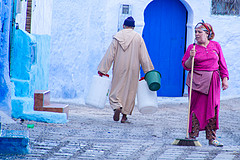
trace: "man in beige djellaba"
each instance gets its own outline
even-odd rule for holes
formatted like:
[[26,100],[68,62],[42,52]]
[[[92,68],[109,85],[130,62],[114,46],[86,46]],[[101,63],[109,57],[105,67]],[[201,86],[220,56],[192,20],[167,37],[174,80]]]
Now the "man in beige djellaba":
[[115,121],[119,121],[120,113],[122,113],[121,123],[129,122],[127,119],[127,115],[131,115],[135,104],[135,99],[138,86],[139,75],[140,69],[140,64],[145,74],[146,73],[154,69],[154,67],[150,58],[144,41],[140,34],[135,31],[134,32],[135,22],[131,16],[124,20],[123,29],[116,33],[113,37],[113,39],[109,47],[101,61],[98,67],[98,74],[101,76],[106,75],[113,63],[112,73],[112,77],[111,90],[109,96],[109,101],[111,106],[114,111],[113,120]]

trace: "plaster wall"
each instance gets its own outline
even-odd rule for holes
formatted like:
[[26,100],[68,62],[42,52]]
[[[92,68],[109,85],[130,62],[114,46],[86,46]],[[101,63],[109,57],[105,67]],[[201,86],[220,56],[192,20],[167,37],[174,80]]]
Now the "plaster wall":
[[52,16],[52,14],[53,0],[33,0],[32,9],[32,17],[31,32],[32,34],[45,35],[51,35]]
[[229,88],[221,93],[221,96],[228,97],[232,97],[232,96],[236,97],[240,96],[240,73],[239,75],[240,68],[239,70],[240,64],[240,57],[239,53],[240,47],[240,16],[217,15],[212,15],[211,12],[211,0],[197,1],[198,0],[191,1],[193,0],[186,0],[190,5],[192,8],[194,12],[194,16],[193,23],[194,25],[201,21],[202,19],[206,22],[211,24],[213,27],[215,33],[215,37],[214,40],[220,43],[221,46],[225,57],[229,72],[230,76],[229,83]]
[[26,17],[27,1],[18,1],[16,20],[16,23],[18,23],[19,29],[16,29],[14,33],[14,48],[11,54],[11,86],[12,92],[11,97],[12,113],[12,117],[43,122],[54,123],[67,123],[67,117],[65,113],[58,113],[38,111],[33,111],[34,101],[34,90],[47,90],[48,88],[49,59],[50,51],[51,18],[52,4],[52,0],[32,0],[32,13],[31,34],[25,31]]
[[132,10],[133,16],[136,21],[136,31],[141,33],[143,25],[144,25],[142,13],[149,1],[110,1],[104,0],[82,1],[58,1],[54,0],[53,5],[52,39],[51,44],[50,73],[49,88],[51,91],[52,98],[75,100],[79,103],[84,103],[84,98],[87,93],[92,76],[97,73],[97,66],[101,58],[104,54],[110,43],[113,35],[117,32],[119,8],[120,10],[120,4],[128,4],[132,5],[134,3]]
[[[53,0],[32,0],[32,8],[31,27],[31,33],[34,34],[45,35],[43,34],[51,35],[52,15]],[[22,8],[17,12],[16,19],[16,23],[18,23],[20,29],[25,30],[26,22],[27,3],[27,1],[23,0],[22,2],[21,0],[17,6],[17,8]],[[22,7],[18,7],[19,4]]]
[[[108,47],[112,39],[112,36],[117,32],[119,9],[121,4],[132,4],[132,15],[136,22],[136,26],[135,30],[141,34],[144,26],[144,20],[143,13],[145,8],[152,1],[148,0],[119,0],[115,1],[99,0],[85,1],[81,0],[77,1],[73,1],[63,0],[61,1],[53,0],[53,15],[50,66],[50,73],[49,88],[51,91],[52,98],[56,100],[72,101],[78,103],[84,103],[84,99],[88,92],[89,85],[93,75],[97,73],[97,67],[100,61]],[[221,44],[228,66],[230,77],[228,90],[222,92],[222,96],[240,96],[240,90],[239,86],[240,80],[239,70],[240,66],[238,50],[240,50],[240,16],[227,16],[211,15],[211,0],[205,0],[201,1],[195,0],[181,0],[188,11],[187,36],[187,46],[194,42],[194,26],[203,19],[212,25],[216,34],[215,40]],[[109,72],[111,77],[111,69]]]
[[58,113],[35,111],[33,110],[34,102],[34,90],[48,90],[48,79],[50,43],[50,36],[46,35],[37,35],[29,34],[28,32],[17,29],[15,33],[15,44],[14,51],[11,55],[11,71],[12,93],[11,97],[12,111],[12,117],[30,120],[52,123],[63,123],[67,122],[67,118],[65,113]]
[[16,8],[16,22],[18,25],[20,29],[25,30],[26,20],[26,16],[27,10],[26,12],[27,8],[27,1],[23,0],[24,1],[17,0],[16,3],[17,1]]
[[10,115],[11,111],[10,98],[10,86],[9,67],[9,42],[10,22],[11,12],[11,1],[5,0],[0,0],[0,110],[5,112],[6,114]]

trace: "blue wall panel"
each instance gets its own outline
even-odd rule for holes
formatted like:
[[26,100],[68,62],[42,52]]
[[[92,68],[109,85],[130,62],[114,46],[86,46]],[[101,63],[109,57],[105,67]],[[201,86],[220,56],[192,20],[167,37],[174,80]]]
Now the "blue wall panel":
[[12,107],[12,115],[14,118],[18,118],[43,122],[54,123],[67,123],[67,118],[65,113],[58,113],[39,111],[33,111],[34,103],[34,90],[47,90],[48,88],[49,65],[50,47],[50,36],[46,35],[33,35],[28,33],[28,32],[18,29],[15,31],[14,42],[13,53],[11,53],[11,69],[12,95],[11,101]]
[[11,54],[11,68],[10,72],[11,74],[11,78],[19,79],[24,80],[30,80],[31,61],[31,49],[30,51],[31,45],[32,43],[36,43],[35,40],[36,39],[25,31],[19,29],[15,31],[14,44],[14,50]]
[[10,98],[10,86],[9,67],[9,35],[10,29],[11,9],[11,1],[9,0],[0,0],[0,110],[3,111],[9,115],[10,115],[11,111]]

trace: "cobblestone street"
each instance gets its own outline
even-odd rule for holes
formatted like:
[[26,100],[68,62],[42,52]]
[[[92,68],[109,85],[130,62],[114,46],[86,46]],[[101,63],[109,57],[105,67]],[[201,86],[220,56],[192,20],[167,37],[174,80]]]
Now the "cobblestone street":
[[[15,124],[3,124],[1,129],[14,130],[28,130],[29,132],[31,153],[26,155],[14,155],[0,156],[1,159],[46,159],[51,160],[72,159],[96,160],[107,159],[112,160],[116,159],[137,160],[188,160],[236,160],[240,159],[240,129],[239,124],[240,116],[240,98],[225,100],[221,101],[220,118],[220,128],[217,132],[217,139],[225,145],[221,148],[210,146],[205,138],[205,132],[200,132],[199,142],[202,144],[202,147],[178,146],[170,145],[177,138],[184,138],[186,133],[187,113],[188,104],[184,102],[182,103],[168,103],[159,105],[159,109],[155,114],[149,115],[143,115],[135,108],[132,115],[127,117],[131,123],[123,124],[119,122],[114,122],[112,119],[113,112],[108,105],[105,109],[101,110],[84,106],[70,105],[69,120],[68,124],[51,124],[29,121],[25,121],[21,124],[19,118]],[[34,124],[34,128],[27,128],[27,124]]]

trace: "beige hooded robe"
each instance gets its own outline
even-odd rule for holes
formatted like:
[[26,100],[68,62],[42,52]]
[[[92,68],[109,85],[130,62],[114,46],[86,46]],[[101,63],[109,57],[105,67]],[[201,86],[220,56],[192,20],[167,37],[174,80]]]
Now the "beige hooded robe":
[[150,58],[144,41],[140,34],[139,34],[132,29],[123,29],[116,34],[113,38],[112,42],[100,63],[97,70],[105,74],[108,72],[113,62],[113,70],[112,75],[113,73],[111,89],[109,96],[109,100],[112,108],[115,109],[122,107],[122,113],[130,115],[135,105],[135,99],[138,86],[139,75],[140,69],[140,64],[144,72],[145,73],[154,69],[153,65]]

